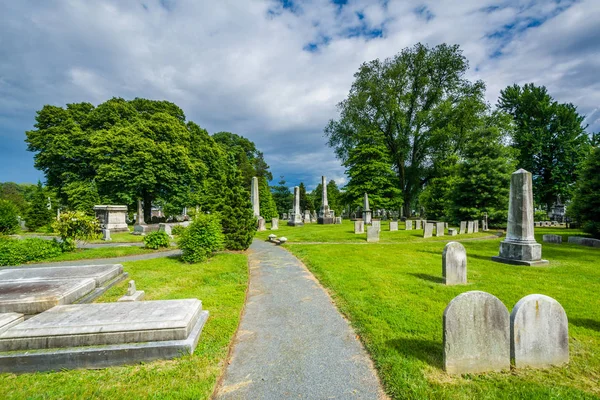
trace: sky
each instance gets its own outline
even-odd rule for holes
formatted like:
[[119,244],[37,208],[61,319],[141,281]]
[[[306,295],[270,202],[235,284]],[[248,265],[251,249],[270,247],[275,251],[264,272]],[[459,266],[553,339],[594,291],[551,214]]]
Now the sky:
[[347,97],[355,73],[363,62],[387,58],[419,42],[434,46],[441,43],[459,44],[469,62],[468,79],[485,81],[487,101],[494,106],[501,90],[514,83],[544,85],[557,101],[573,103],[585,117],[589,132],[600,132],[600,0],[529,1],[453,0],[420,1],[366,0],[96,0],[0,1],[0,181],[34,182],[45,177],[33,167],[33,153],[26,150],[25,131],[33,129],[35,114],[45,103],[60,106],[77,102],[101,103],[113,97],[133,98],[138,97],[172,101],[183,109],[187,117],[212,133],[230,131],[251,139],[263,153],[276,182],[282,174],[291,187],[303,181],[309,189],[316,187],[322,174],[342,185],[346,180],[344,169],[326,143],[323,130],[329,120],[338,118],[337,104]]

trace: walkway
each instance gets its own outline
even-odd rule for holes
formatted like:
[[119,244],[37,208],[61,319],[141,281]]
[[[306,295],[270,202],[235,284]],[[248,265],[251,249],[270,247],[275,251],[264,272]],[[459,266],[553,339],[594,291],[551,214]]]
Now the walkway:
[[298,259],[282,248],[269,243],[254,240],[249,258],[250,270],[250,280],[248,297],[243,317],[235,340],[230,362],[215,397],[221,399],[377,399],[385,397],[377,378],[371,362],[353,330],[337,310],[329,297],[313,276]]

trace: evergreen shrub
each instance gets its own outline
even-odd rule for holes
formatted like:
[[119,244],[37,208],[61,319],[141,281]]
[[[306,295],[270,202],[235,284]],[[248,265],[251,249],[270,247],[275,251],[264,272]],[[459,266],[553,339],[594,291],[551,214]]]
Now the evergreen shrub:
[[24,263],[48,259],[57,256],[62,253],[61,246],[56,240],[46,240],[38,238],[31,238],[20,240],[5,238],[0,238],[0,266],[8,266],[24,264]]
[[183,253],[182,260],[189,263],[201,262],[207,259],[215,252],[224,248],[224,237],[220,219],[214,215],[205,214],[203,215],[198,215],[194,221],[183,231],[179,239],[178,244]]
[[170,244],[170,239],[167,233],[160,231],[155,232],[148,233],[144,238],[144,244],[146,248],[157,250],[161,247],[169,248]]
[[7,200],[0,200],[0,234],[11,234],[16,232],[19,226],[17,215],[18,211],[16,206],[11,202]]

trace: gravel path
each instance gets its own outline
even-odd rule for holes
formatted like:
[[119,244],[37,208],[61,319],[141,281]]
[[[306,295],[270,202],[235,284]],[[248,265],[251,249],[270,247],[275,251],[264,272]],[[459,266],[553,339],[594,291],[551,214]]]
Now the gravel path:
[[234,344],[229,365],[215,395],[215,399],[374,399],[385,398],[370,359],[349,324],[340,314],[325,291],[301,262],[287,251],[270,243],[254,240],[249,257],[250,271],[249,293],[239,329]]

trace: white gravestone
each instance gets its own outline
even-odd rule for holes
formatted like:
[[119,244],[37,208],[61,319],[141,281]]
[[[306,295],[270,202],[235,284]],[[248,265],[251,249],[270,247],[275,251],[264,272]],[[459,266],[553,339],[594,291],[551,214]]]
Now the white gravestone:
[[364,221],[359,220],[355,220],[357,221],[354,221],[354,233],[356,234],[360,234],[364,233]]
[[378,227],[371,225],[372,226],[367,226],[367,242],[378,242],[379,240],[379,235],[380,231]]
[[446,285],[467,284],[467,260],[466,251],[463,245],[457,242],[449,242],[444,248],[442,256],[442,273],[444,282]]
[[271,223],[271,230],[278,230],[279,219],[277,218],[272,218]]
[[433,232],[434,224],[432,223],[425,222],[424,225],[423,234],[423,238],[431,238],[433,234]]
[[390,221],[389,226],[389,230],[392,231],[398,231],[398,222],[396,221]]

